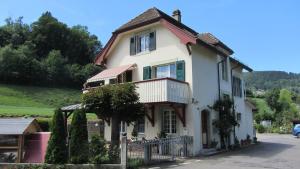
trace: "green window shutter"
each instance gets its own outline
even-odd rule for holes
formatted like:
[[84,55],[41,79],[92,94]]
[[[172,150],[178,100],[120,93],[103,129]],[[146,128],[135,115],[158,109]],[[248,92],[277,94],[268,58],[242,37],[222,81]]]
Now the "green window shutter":
[[149,50],[152,51],[156,49],[156,33],[155,32],[151,32],[149,35],[149,42],[150,40],[149,46]]
[[184,60],[180,60],[182,61],[177,61],[176,64],[176,79],[178,80],[185,81],[185,64]]
[[135,37],[131,37],[130,40],[130,55],[135,55],[136,53],[136,44]]
[[143,68],[143,80],[151,79],[151,66],[147,66]]

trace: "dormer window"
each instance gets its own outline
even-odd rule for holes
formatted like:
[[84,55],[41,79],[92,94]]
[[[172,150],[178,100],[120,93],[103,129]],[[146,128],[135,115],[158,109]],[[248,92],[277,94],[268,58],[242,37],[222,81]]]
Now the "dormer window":
[[130,38],[130,55],[134,55],[136,54],[145,52],[155,50],[156,48],[156,39],[155,32],[150,32],[145,33],[142,33],[134,36]]

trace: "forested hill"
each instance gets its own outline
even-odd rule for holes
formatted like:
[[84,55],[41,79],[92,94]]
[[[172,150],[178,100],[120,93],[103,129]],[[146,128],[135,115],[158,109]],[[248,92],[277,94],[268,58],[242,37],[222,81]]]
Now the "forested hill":
[[100,51],[102,46],[96,35],[91,34],[86,26],[77,25],[71,27],[55,18],[50,12],[44,12],[34,23],[23,23],[22,16],[15,20],[8,18],[5,24],[0,26],[0,83],[6,83],[22,85],[24,84],[28,85],[45,86],[70,87],[81,88],[86,79],[101,70],[92,63],[96,55]]
[[289,73],[282,71],[254,71],[256,72],[249,73],[245,73],[244,75],[246,84],[248,88],[266,90],[276,88],[286,88],[298,93],[300,93],[300,74],[294,73]]

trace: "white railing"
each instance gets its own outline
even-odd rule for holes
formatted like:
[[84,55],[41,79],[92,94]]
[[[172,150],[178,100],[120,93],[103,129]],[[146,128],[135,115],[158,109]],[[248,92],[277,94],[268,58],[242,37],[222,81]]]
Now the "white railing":
[[139,94],[141,103],[147,103],[166,102],[170,102],[187,104],[189,99],[189,88],[188,83],[180,81],[175,79],[167,78],[163,78],[161,79],[155,79],[147,80],[136,82],[135,83],[137,87],[137,91]]

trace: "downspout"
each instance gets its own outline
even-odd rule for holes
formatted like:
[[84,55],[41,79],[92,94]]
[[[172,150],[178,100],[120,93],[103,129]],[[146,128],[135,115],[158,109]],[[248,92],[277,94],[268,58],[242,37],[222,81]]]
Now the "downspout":
[[[220,101],[221,99],[221,94],[220,91],[221,93],[220,84],[220,68],[219,67],[221,66],[218,66],[226,60],[224,59],[220,61],[217,63],[217,68],[218,82],[218,96]],[[221,148],[224,146],[222,141],[222,137],[221,130],[220,128],[220,136]],[[221,117],[220,108],[219,109],[219,119]]]
[[219,100],[221,100],[221,96],[220,91],[221,93],[220,84],[220,68],[219,67],[221,66],[218,66],[226,60],[224,59],[220,61],[217,63],[217,68],[218,82],[218,94]]
[[[232,68],[231,69],[231,73],[230,71],[231,79],[231,88],[232,92],[231,90],[232,94],[231,92],[232,104],[233,116],[236,121],[235,108],[234,100],[233,87],[233,70],[239,67],[240,66],[236,66]],[[234,135],[234,140],[236,137],[236,129],[235,125],[233,129]]]

